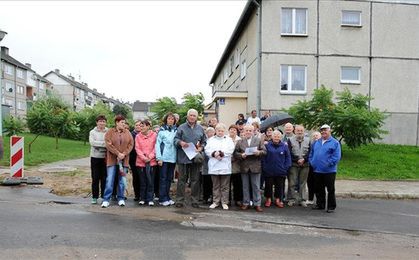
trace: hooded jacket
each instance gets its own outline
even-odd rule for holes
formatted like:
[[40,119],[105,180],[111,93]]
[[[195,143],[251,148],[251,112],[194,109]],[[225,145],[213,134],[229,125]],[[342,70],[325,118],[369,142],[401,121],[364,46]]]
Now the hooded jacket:
[[175,135],[176,137],[177,128],[176,126],[172,126],[170,127],[166,125],[165,125],[160,128],[157,138],[155,146],[156,160],[159,161],[167,162],[172,163],[176,163],[176,159],[177,151],[174,141]]

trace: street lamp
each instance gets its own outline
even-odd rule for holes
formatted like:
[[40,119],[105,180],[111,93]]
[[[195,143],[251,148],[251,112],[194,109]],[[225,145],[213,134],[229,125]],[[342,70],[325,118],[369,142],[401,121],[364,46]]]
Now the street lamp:
[[[1,80],[3,73],[1,73],[0,78],[0,159],[4,158],[3,157],[4,148],[3,143],[3,139],[2,132],[3,134],[2,121],[2,92],[3,88]],[[8,33],[0,29],[0,42],[2,41],[5,36]],[[1,49],[0,52],[0,72],[2,72],[1,61]]]

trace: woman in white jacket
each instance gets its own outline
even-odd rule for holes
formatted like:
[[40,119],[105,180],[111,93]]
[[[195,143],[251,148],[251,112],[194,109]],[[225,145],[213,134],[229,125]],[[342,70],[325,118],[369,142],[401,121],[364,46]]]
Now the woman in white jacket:
[[205,147],[205,151],[206,155],[210,158],[208,162],[208,174],[211,175],[212,180],[213,184],[213,202],[209,208],[213,209],[219,206],[221,201],[222,208],[226,210],[228,209],[229,191],[230,186],[231,164],[231,157],[234,151],[235,147],[233,140],[228,136],[225,135],[227,129],[225,125],[220,123],[215,127],[216,135],[208,140]]

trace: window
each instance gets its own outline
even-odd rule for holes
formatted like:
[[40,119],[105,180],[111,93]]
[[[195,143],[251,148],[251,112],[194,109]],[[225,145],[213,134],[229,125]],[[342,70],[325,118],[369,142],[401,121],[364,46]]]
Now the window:
[[240,64],[240,52],[239,48],[236,48],[235,55],[235,68],[237,68]]
[[358,84],[360,84],[361,83],[360,72],[361,67],[341,67],[341,83]]
[[42,90],[44,89],[45,85],[43,82],[39,82],[39,89]]
[[297,35],[306,36],[307,34],[307,9],[293,8],[282,8],[282,20],[281,34],[284,35]]
[[5,73],[13,76],[14,75],[13,71],[13,67],[9,65],[5,65]]
[[229,75],[231,75],[233,72],[235,67],[234,66],[234,56],[235,55],[231,56],[230,61],[229,71]]
[[5,102],[5,104],[11,106],[9,107],[13,107],[13,101],[10,99],[6,99]]
[[23,86],[19,86],[18,84],[17,89],[17,93],[20,94],[24,94],[24,87]]
[[240,78],[243,79],[246,77],[247,69],[247,67],[246,60],[242,60],[241,62],[240,73]]
[[16,73],[18,78],[24,79],[24,74],[23,73],[24,71],[20,69],[17,69],[17,73]]
[[25,108],[25,106],[24,102],[20,101],[18,101],[17,104],[17,109],[22,110],[26,109]]
[[341,25],[344,26],[354,26],[358,27],[362,26],[361,21],[361,12],[359,11],[351,11],[343,10],[342,12]]
[[281,79],[281,85],[280,92],[283,93],[299,93],[303,94],[306,93],[306,68],[308,68],[304,65],[281,65],[280,77]]
[[14,90],[14,87],[12,83],[7,82],[5,83],[6,91],[7,92],[11,92],[11,94]]
[[229,75],[228,68],[225,68],[224,71],[224,84],[228,79]]

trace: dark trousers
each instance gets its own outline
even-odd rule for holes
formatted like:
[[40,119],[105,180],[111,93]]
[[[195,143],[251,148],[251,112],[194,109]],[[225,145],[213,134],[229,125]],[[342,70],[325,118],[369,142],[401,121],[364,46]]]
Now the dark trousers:
[[210,198],[212,194],[213,185],[211,175],[202,175],[202,179],[203,199],[204,202],[207,202]]
[[179,176],[177,184],[176,203],[185,203],[185,188],[187,181],[188,177],[190,177],[191,187],[191,200],[193,204],[199,202],[200,186],[199,180],[200,170],[203,164],[190,163],[192,164],[176,164],[179,172]]
[[170,189],[174,173],[175,165],[175,163],[165,162],[164,161],[162,165],[159,169],[159,175],[160,180],[159,185],[159,201],[161,202],[165,202],[171,200],[170,195]]
[[157,199],[159,197],[160,191],[159,193],[160,185],[160,167],[156,166],[155,169],[154,186],[154,195]]
[[97,158],[91,157],[91,167],[92,189],[92,198],[98,199],[99,197],[99,186],[100,188],[100,197],[103,198],[106,182],[107,171],[105,158]]
[[[232,174],[230,180],[230,202],[232,198],[235,202],[243,201],[243,190],[242,183],[241,174],[237,173],[238,174]],[[231,191],[232,189],[232,193]]]
[[314,173],[316,196],[316,202],[317,206],[321,208],[325,208],[326,204],[325,193],[326,195],[325,188],[327,189],[328,196],[327,201],[327,209],[329,209],[333,210],[336,208],[335,187],[335,180],[336,174],[334,173],[318,173]]
[[313,169],[310,165],[309,170],[309,172],[307,180],[308,196],[308,200],[313,201],[314,199],[315,189],[314,174]]
[[135,198],[138,199],[140,198],[140,178],[138,169],[134,161],[129,160],[131,161],[129,162],[132,174],[132,182],[134,193]]
[[147,167],[137,167],[140,174],[140,200],[144,201],[147,203],[151,201],[153,201],[154,189],[155,166],[151,166]]
[[286,176],[277,176],[273,177],[265,177],[265,187],[264,194],[266,198],[273,198],[273,186],[275,186],[274,196],[278,199],[283,200],[284,194],[285,180]]

